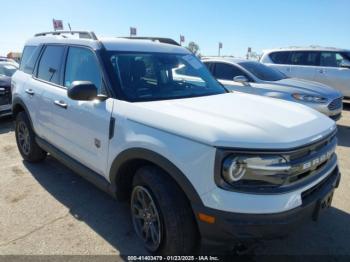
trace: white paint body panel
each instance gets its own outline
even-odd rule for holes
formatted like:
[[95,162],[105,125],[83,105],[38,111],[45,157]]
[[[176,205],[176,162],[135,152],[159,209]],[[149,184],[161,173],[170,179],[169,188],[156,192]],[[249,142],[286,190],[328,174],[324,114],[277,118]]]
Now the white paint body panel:
[[[226,211],[242,213],[272,213],[285,211],[300,205],[300,193],[302,189],[287,194],[264,196],[229,192],[218,188],[214,181],[214,166],[216,147],[255,149],[285,149],[297,147],[316,141],[327,135],[335,129],[335,123],[323,115],[307,107],[286,101],[240,93],[231,93],[195,98],[147,102],[131,103],[110,98],[103,102],[92,101],[88,102],[73,101],[68,98],[65,89],[57,87],[47,87],[45,83],[35,79],[19,70],[13,77],[14,84],[13,97],[20,97],[27,106],[37,135],[44,138],[70,156],[109,180],[109,173],[113,160],[123,151],[132,148],[143,148],[156,152],[169,160],[183,172],[202,199],[205,206]],[[149,42],[130,40],[114,40],[105,41],[106,49],[136,51],[179,52],[188,53],[184,48]],[[100,47],[96,41],[88,40],[75,40],[52,37],[39,37],[31,40],[26,44],[38,44],[44,41],[52,43],[56,42],[82,44],[95,48]],[[110,116],[115,118],[115,130],[113,139],[108,139]],[[69,109],[65,110],[54,105],[54,100],[61,100],[67,103]],[[29,86],[36,92],[33,97],[26,95],[25,90]],[[101,147],[97,148],[94,143],[95,138],[100,139]]]

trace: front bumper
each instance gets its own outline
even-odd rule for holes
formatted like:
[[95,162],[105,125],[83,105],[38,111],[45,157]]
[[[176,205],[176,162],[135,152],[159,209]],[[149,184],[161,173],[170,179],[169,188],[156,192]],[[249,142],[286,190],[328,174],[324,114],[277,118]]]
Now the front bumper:
[[[211,224],[206,223],[197,218],[199,229],[203,240],[203,244],[212,246],[233,247],[235,244],[261,240],[280,238],[286,236],[297,227],[300,227],[304,220],[317,220],[319,214],[329,203],[333,194],[334,189],[338,187],[340,179],[340,174],[337,166],[324,180],[304,192],[302,198],[302,205],[291,210],[280,213],[264,214],[247,214],[226,212],[204,207],[195,207],[196,214],[203,213],[215,217],[215,223]],[[322,208],[324,203],[328,204]]]
[[335,121],[339,120],[341,117],[343,107],[342,102],[342,98],[337,98],[330,102],[331,103],[324,104],[306,103],[305,105],[309,106],[318,111],[326,115]]

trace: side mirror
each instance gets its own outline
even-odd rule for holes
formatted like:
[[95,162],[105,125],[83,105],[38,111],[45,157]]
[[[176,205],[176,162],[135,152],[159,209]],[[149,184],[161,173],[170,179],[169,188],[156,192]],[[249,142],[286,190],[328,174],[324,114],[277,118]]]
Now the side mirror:
[[71,86],[67,91],[68,97],[72,99],[72,100],[89,101],[93,100],[98,98],[97,92],[97,88],[92,82],[88,81],[74,81]]
[[349,68],[350,70],[350,61],[348,60],[344,60],[340,63],[340,67],[347,68]]
[[237,76],[233,78],[233,81],[244,84],[245,85],[249,85],[248,81],[249,83],[249,80],[244,76]]

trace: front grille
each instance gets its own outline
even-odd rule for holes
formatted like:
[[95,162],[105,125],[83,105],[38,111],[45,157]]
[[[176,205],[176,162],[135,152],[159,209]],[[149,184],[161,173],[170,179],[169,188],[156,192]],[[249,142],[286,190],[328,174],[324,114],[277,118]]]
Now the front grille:
[[11,91],[9,89],[5,89],[5,94],[1,95],[0,96],[0,105],[6,105],[11,104]]
[[314,194],[321,190],[324,185],[329,183],[331,181],[335,179],[339,172],[337,166],[331,173],[330,175],[329,175],[324,179],[320,182],[314,186],[305,191],[301,194],[301,197],[303,202],[313,195]]
[[335,99],[328,105],[328,109],[332,111],[335,110],[340,109],[342,106],[342,97]]
[[289,186],[301,183],[301,182],[316,176],[323,172],[324,170],[329,168],[328,163],[336,161],[336,157],[334,152],[336,147],[337,141],[335,134],[333,134],[327,138],[312,145],[302,148],[290,153],[285,155],[285,158],[289,160],[291,164],[292,168],[285,183],[285,185]]

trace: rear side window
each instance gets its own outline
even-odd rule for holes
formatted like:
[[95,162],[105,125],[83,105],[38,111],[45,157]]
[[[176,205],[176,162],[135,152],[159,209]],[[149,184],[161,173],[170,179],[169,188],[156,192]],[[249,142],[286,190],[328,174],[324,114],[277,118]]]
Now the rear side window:
[[288,60],[290,53],[291,52],[284,51],[282,52],[276,52],[272,53],[269,55],[272,61],[276,64],[288,64]]
[[46,47],[41,58],[39,63],[37,77],[40,79],[57,84],[59,84],[59,70],[61,66],[61,63],[64,51],[64,47],[62,46],[46,46]]
[[32,74],[33,70],[40,51],[40,48],[36,46],[26,46],[23,51],[20,64],[20,70],[26,73]]
[[319,65],[319,52],[301,51],[295,51],[297,52],[292,52],[290,58],[290,64],[295,65],[315,66]]
[[100,89],[102,85],[102,77],[100,71],[99,65],[95,55],[91,50],[84,48],[74,47],[70,47],[68,53],[66,64],[64,85],[69,88],[74,81],[90,81],[101,91]]
[[239,76],[245,76],[248,78],[244,72],[236,67],[235,66],[224,63],[216,63],[215,70],[215,74],[214,74],[217,79],[228,80],[232,81],[234,77]]

